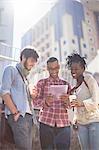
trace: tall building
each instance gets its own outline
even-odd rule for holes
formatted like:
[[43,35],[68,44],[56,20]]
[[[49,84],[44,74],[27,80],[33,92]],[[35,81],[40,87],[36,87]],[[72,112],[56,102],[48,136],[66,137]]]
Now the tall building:
[[[60,61],[62,65],[61,67],[62,69],[62,76],[66,76],[65,67],[64,62],[65,64],[65,58],[71,53],[76,51],[77,52],[83,56],[87,58],[88,63],[96,56],[97,50],[99,47],[99,10],[95,10],[90,8],[86,3],[90,4],[85,0],[80,1],[78,0],[58,0],[58,1],[52,9],[34,26],[29,29],[22,38],[22,47],[29,45],[35,46],[38,50],[41,56],[40,61],[41,61],[40,66],[39,64],[40,68],[42,63],[44,69],[44,65],[43,65],[48,57],[52,56],[56,56]],[[97,4],[97,5],[99,9],[99,0]],[[94,0],[93,3],[94,5]]]
[[[12,45],[13,43],[13,29],[14,21],[14,17],[13,2],[12,4],[11,0],[0,0],[0,42],[7,43],[5,44]],[[8,53],[6,54],[10,56],[11,54],[12,53]]]
[[88,58],[89,62],[96,56],[96,53],[99,48],[99,1],[97,0],[81,0],[82,4],[83,4],[84,14],[85,21],[82,23],[83,31],[83,40],[82,38],[81,43],[86,43],[84,44],[84,48],[82,52],[83,55],[86,51],[86,54]]
[[10,62],[7,60],[12,60],[10,59],[12,56],[12,51],[13,37],[13,33],[14,17],[14,13],[13,6],[11,0],[0,0],[0,82],[1,84],[1,79],[2,75],[5,65],[6,65]]

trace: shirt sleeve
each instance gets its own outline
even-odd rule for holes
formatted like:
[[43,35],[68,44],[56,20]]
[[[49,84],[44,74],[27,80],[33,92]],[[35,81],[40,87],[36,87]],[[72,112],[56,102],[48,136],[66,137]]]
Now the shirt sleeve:
[[37,87],[38,94],[37,98],[34,99],[33,102],[34,107],[42,108],[45,104],[44,93],[44,80],[40,80],[39,82],[38,80]]
[[7,66],[9,67],[5,68],[2,79],[2,83],[0,91],[1,96],[2,96],[8,93],[10,94],[11,90],[11,86],[14,78],[13,71],[12,67],[13,68],[12,66]]
[[93,77],[94,76],[89,76],[91,77],[87,80],[86,81],[86,82],[88,86],[88,88],[90,92],[91,97],[87,99],[86,98],[83,102],[87,110],[87,111],[91,111],[96,109],[99,107],[97,107],[99,103],[99,89],[98,85],[96,81]]

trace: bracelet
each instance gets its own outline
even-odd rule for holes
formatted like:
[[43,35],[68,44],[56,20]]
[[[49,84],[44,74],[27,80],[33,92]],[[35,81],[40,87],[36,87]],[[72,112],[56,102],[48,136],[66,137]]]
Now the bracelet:
[[18,111],[14,113],[13,116],[15,116],[19,113],[21,112]]

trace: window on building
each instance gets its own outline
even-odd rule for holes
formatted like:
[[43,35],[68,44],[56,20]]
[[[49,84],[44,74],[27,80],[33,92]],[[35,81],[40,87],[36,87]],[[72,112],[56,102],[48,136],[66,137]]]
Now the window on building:
[[75,40],[73,39],[72,38],[72,43],[75,44]]
[[45,36],[47,40],[49,36],[49,35],[50,34],[46,34]]
[[47,57],[50,57],[50,55],[51,54],[47,53]]
[[94,48],[92,46],[91,51],[94,51]]
[[40,44],[39,40],[37,43],[37,46],[41,45]]
[[3,14],[4,8],[0,8],[0,25],[3,25]]
[[40,30],[42,35],[44,32],[44,24],[45,23],[41,22],[41,26],[40,27],[41,29]]
[[92,37],[91,39],[90,37],[90,41],[93,41]]
[[36,39],[38,39],[40,35],[40,27],[38,25],[36,28]]
[[42,52],[46,51],[45,50],[44,46],[43,48],[42,46]]
[[6,43],[6,41],[4,40],[0,40],[0,43]]
[[49,48],[49,43],[47,43],[46,46],[46,48]]
[[83,47],[86,48],[86,44],[84,43],[83,42]]
[[54,48],[54,51],[57,51],[57,48]]
[[73,50],[73,53],[77,52],[75,51],[77,50]]
[[33,36],[33,41],[35,41],[35,29],[33,32],[32,38]]
[[68,55],[67,54],[66,50],[65,52],[64,50],[64,56]]
[[88,11],[86,14],[89,16],[89,15]]
[[89,29],[89,32],[91,32],[91,29]]
[[44,38],[41,38],[41,42],[44,42]]
[[45,30],[48,30],[49,23],[48,18],[49,17],[46,17],[45,22]]
[[87,60],[88,57],[87,54],[84,54],[84,56]]
[[64,40],[63,42],[64,46],[66,44],[66,40]]

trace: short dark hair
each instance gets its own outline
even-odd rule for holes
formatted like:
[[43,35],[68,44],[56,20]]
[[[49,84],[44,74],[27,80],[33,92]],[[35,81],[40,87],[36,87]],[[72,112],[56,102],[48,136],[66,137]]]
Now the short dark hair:
[[24,48],[21,52],[20,57],[21,62],[22,60],[22,56],[23,56],[27,59],[30,57],[34,58],[36,60],[36,62],[39,57],[38,53],[32,48]]
[[57,61],[58,63],[58,59],[54,57],[50,57],[47,61],[47,65],[49,62],[53,62]]
[[87,65],[85,59],[85,57],[81,57],[78,53],[72,53],[71,55],[66,58],[66,64],[69,69],[71,68],[72,63],[80,63],[83,68],[85,69]]

